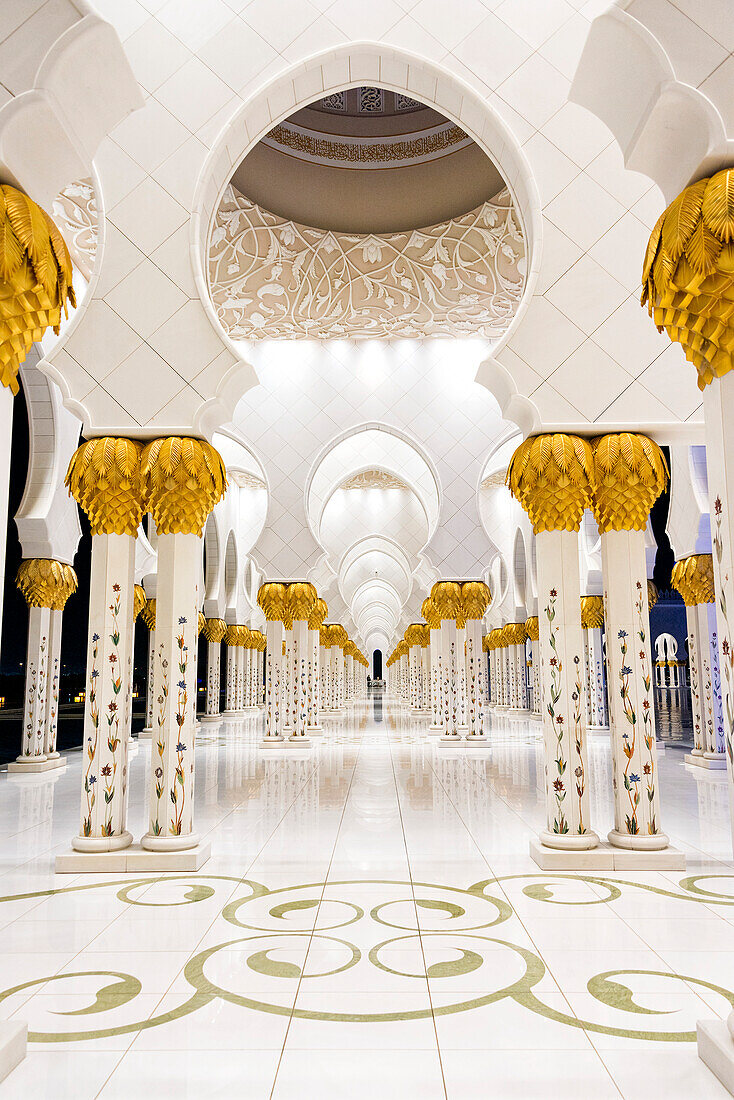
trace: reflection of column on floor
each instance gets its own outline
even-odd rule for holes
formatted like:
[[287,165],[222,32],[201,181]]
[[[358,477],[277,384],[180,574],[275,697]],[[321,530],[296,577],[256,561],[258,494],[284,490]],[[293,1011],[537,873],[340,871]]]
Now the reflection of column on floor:
[[724,723],[722,710],[720,673],[714,587],[713,560],[711,553],[690,556],[677,562],[673,569],[672,584],[681,594],[685,603],[688,631],[690,687],[694,741],[692,753],[686,756],[686,762],[709,768],[726,768],[724,748]]
[[590,728],[607,728],[609,724],[602,633],[604,622],[604,603],[602,595],[586,595],[581,597],[581,618],[584,642],[585,676],[587,696],[587,723]]
[[10,766],[11,773],[23,768],[37,770],[41,765],[45,770],[65,763],[56,750],[62,619],[64,607],[68,598],[77,588],[76,574],[70,565],[49,559],[26,559],[20,565],[15,582],[24,597],[29,609],[22,746],[15,765]]

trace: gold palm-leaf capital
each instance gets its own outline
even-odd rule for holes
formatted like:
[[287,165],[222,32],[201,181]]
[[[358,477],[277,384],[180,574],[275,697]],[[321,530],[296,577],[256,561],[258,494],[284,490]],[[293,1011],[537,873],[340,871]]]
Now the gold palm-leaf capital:
[[62,312],[67,317],[67,305],[77,306],[71,280],[73,276],[71,257],[61,234],[49,215],[27,195],[10,185],[0,185],[0,383],[10,388],[13,395],[18,393],[17,373],[34,341],[40,341],[48,326],[59,332]]
[[732,306],[734,299],[734,169],[728,168],[684,188],[663,213],[650,236],[643,267],[642,306],[646,305],[659,331],[665,331],[671,341],[680,343],[687,359],[697,368],[699,389],[731,371],[734,360],[734,320]]
[[527,512],[536,533],[555,530],[578,531],[585,508],[590,505],[593,488],[593,459],[588,441],[578,436],[565,433],[551,433],[529,437],[516,449],[508,468],[506,482],[512,494]]
[[627,530],[644,530],[653,504],[668,485],[668,470],[664,456],[658,444],[640,433],[620,432],[592,439],[595,482],[592,507],[600,532]]
[[141,457],[141,470],[148,506],[160,534],[202,534],[207,517],[226,491],[227,481],[224,465],[220,455],[208,442],[194,438],[173,436],[153,440],[144,447]]
[[227,625],[224,619],[218,618],[208,618],[205,622],[202,632],[209,643],[216,644],[221,643],[225,636],[227,631]]
[[92,534],[123,534],[136,536],[146,504],[141,468],[142,446],[135,441],[122,437],[99,437],[82,443],[71,458],[65,480],[69,492],[88,516]]
[[482,619],[491,601],[491,593],[488,585],[481,581],[468,581],[462,583],[461,590],[462,605],[465,619]]
[[29,607],[40,607],[62,611],[70,595],[77,591],[78,584],[75,571],[71,566],[53,559],[34,558],[22,560],[16,578],[16,585],[24,597]]
[[525,625],[527,638],[532,641],[539,641],[539,621],[538,616],[531,616],[526,620]]
[[604,610],[603,597],[599,595],[583,595],[580,600],[581,614],[581,625],[585,629],[601,628],[604,624]]
[[266,582],[260,586],[258,591],[257,602],[264,613],[267,621],[283,621],[287,608],[287,590],[286,585],[278,582]]

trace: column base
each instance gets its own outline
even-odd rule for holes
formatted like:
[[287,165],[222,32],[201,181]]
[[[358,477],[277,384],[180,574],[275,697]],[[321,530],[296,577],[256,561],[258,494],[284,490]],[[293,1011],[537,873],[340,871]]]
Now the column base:
[[288,743],[295,746],[304,747],[308,747],[312,744],[310,738],[306,736],[290,735],[288,738]]
[[56,756],[42,759],[36,758],[19,758],[15,761],[8,764],[8,774],[31,774],[51,771],[66,766],[67,761],[66,757]]
[[0,1025],[0,1082],[2,1082],[21,1061],[25,1058],[27,1049],[27,1034],[28,1028],[26,1023],[13,1020],[1,1020]]
[[317,726],[307,727],[307,737],[316,737],[323,736],[324,732],[322,727],[318,725]]
[[72,848],[76,851],[82,853],[109,853],[128,848],[132,843],[133,838],[131,833],[127,830],[120,834],[109,837],[87,837],[79,835],[72,838]]
[[615,848],[602,840],[595,848],[584,850],[562,850],[547,847],[534,837],[529,846],[531,859],[543,870],[565,871],[652,870],[664,871],[673,870],[677,871],[686,869],[686,859],[683,853],[672,847],[654,851],[637,851]]
[[441,737],[438,743],[440,745],[455,746],[460,746],[464,743],[462,734],[452,735],[448,735],[444,733]]
[[591,830],[583,834],[573,833],[558,834],[547,830],[542,830],[539,835],[538,840],[542,847],[557,851],[571,852],[586,851],[596,848],[599,843],[599,838],[596,833]]
[[138,732],[138,740],[143,740],[152,739],[153,733],[152,727],[145,727]]
[[613,829],[608,834],[608,840],[613,847],[629,851],[642,852],[659,851],[669,847],[669,839],[666,834],[660,833],[651,835],[639,834],[629,834]]
[[167,871],[189,872],[199,870],[209,858],[211,854],[211,845],[207,842],[185,850],[147,850],[138,845],[133,845],[121,851],[101,852],[82,852],[74,851],[57,856],[55,863],[55,873],[116,873],[134,871],[162,872]]
[[531,838],[529,845],[529,853],[532,860],[543,870],[565,870],[576,871],[587,870],[598,871],[614,869],[614,853],[608,846],[599,846],[583,849],[564,849],[548,847],[536,838]]
[[265,737],[260,742],[261,747],[266,748],[273,748],[282,747],[285,743],[284,737],[279,736],[277,737],[273,736]]
[[684,755],[684,763],[708,770],[726,770],[726,759],[724,754],[700,755],[692,753]]
[[697,1021],[697,1048],[699,1057],[730,1094],[734,1095],[734,1040],[726,1020],[716,1020]]
[[432,725],[428,727],[427,734],[432,737],[436,736],[440,736],[444,734],[443,727],[436,725]]
[[245,716],[245,711],[241,709],[235,709],[229,710],[225,709],[223,713],[223,717],[228,718],[239,718]]
[[468,734],[464,739],[464,744],[469,747],[486,747],[488,743],[488,739],[485,734],[475,735]]
[[199,721],[202,725],[211,724],[221,724],[224,715],[220,714],[208,715],[205,714],[200,716]]

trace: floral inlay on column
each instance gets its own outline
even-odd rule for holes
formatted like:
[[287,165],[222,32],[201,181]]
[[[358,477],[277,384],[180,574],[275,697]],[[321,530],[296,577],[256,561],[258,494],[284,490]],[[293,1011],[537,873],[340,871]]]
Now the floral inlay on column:
[[545,758],[547,828],[540,835],[541,843],[551,848],[586,849],[595,847],[599,839],[589,827],[589,795],[587,784],[586,711],[580,602],[578,534],[584,511],[591,503],[593,483],[593,457],[589,442],[577,436],[558,433],[528,438],[515,451],[506,476],[510,490],[529,515],[536,536],[538,581],[539,639],[543,701],[542,712]]
[[82,803],[80,833],[71,843],[81,851],[107,851],[127,847],[133,838],[126,828],[127,800],[127,748],[129,737],[127,706],[130,691],[132,642],[133,630],[135,541],[146,503],[141,474],[141,445],[125,438],[103,437],[83,443],[72,457],[66,479],[70,491],[89,518],[92,535],[87,683],[84,724],[84,751],[87,756],[82,778]]
[[652,505],[668,483],[667,465],[658,444],[638,433],[616,433],[593,440],[594,490],[592,506],[601,536],[604,589],[604,619],[606,625],[610,723],[613,763],[613,782],[615,797],[615,827],[608,836],[612,845],[649,850],[667,847],[668,839],[661,830],[655,742],[655,723],[652,688],[647,578],[645,552],[645,530]]
[[148,831],[142,839],[142,847],[160,851],[184,850],[196,847],[198,840],[193,823],[194,745],[196,722],[196,660],[200,597],[198,589],[204,523],[226,489],[226,477],[221,457],[209,443],[193,438],[169,437],[146,444],[141,457],[141,472],[145,486],[148,506],[158,533],[158,570],[155,637],[161,680],[167,687],[159,693],[158,728],[153,757],[157,762],[151,779]]

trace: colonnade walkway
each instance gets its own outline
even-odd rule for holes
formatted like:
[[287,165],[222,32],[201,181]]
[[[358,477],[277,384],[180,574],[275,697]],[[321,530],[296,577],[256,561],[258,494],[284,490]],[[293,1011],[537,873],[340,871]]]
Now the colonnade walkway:
[[[426,735],[427,723],[378,695],[353,705],[344,718],[324,719],[324,735],[309,748],[262,749],[263,719],[260,715],[203,727],[196,744],[196,820],[213,856],[196,874],[53,874],[53,861],[78,826],[81,753],[69,752],[67,768],[35,777],[0,774],[0,995],[3,1013],[29,1022],[29,1055],[0,1088],[2,1100],[53,1093],[57,1100],[230,1097],[467,1100],[472,1097],[573,1098],[726,1097],[726,1092],[696,1056],[695,1020],[727,1015],[734,1000],[734,883],[725,774],[685,766],[682,751],[669,748],[660,758],[666,831],[688,858],[687,872],[542,873],[528,856],[528,844],[546,820],[539,722],[488,715],[488,748],[440,747]],[[589,736],[593,823],[602,836],[613,823],[608,735]],[[132,757],[130,828],[137,837],[147,828],[143,773],[150,765],[150,743],[141,742]]]

